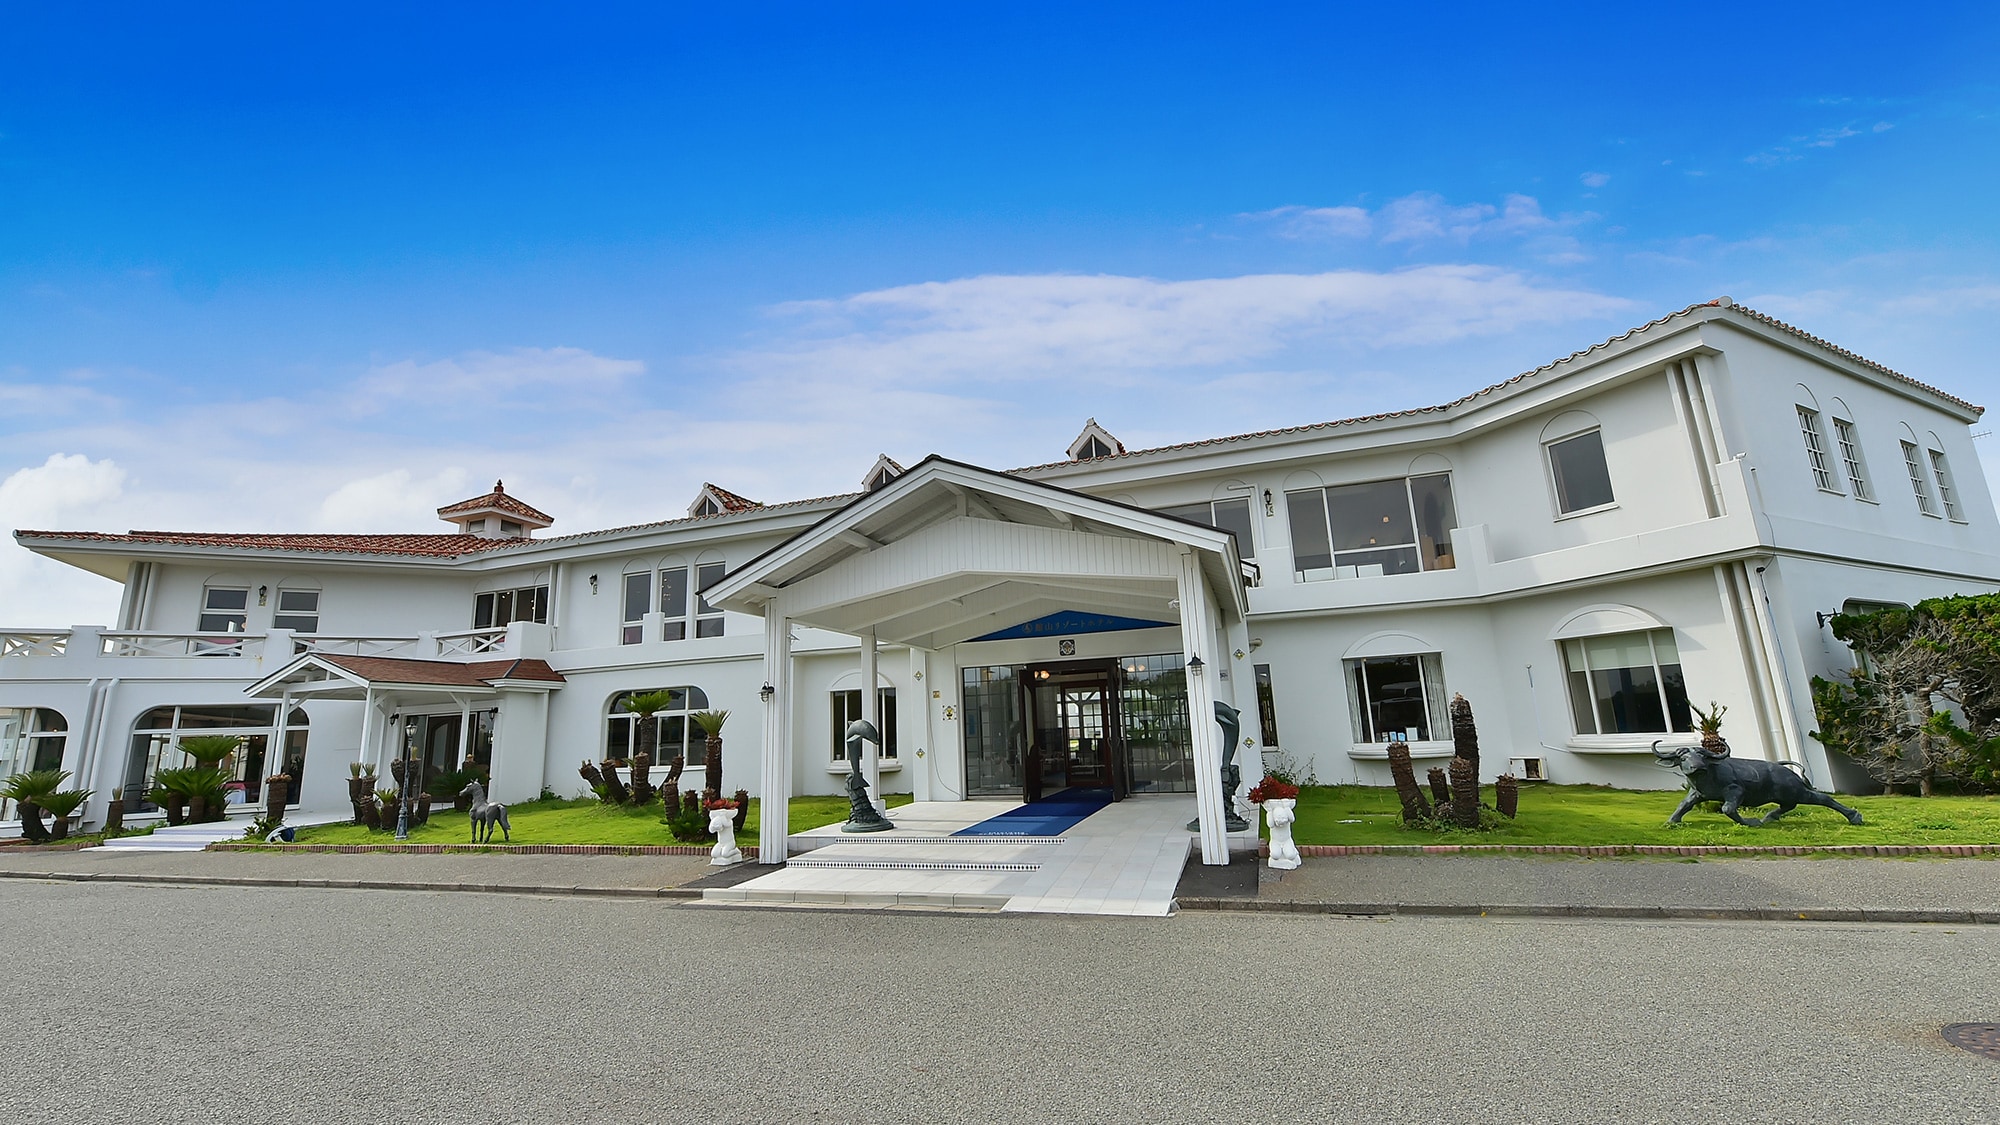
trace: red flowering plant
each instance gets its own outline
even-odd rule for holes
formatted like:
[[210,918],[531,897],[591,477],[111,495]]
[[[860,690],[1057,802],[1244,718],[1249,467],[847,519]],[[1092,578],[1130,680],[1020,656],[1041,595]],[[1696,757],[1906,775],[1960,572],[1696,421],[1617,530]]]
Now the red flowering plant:
[[1250,802],[1260,804],[1268,800],[1279,799],[1296,799],[1300,791],[1299,787],[1275,776],[1266,775],[1248,794],[1247,798]]
[[733,799],[717,799],[705,802],[705,807],[708,811],[712,811],[725,809],[734,811],[738,806]]

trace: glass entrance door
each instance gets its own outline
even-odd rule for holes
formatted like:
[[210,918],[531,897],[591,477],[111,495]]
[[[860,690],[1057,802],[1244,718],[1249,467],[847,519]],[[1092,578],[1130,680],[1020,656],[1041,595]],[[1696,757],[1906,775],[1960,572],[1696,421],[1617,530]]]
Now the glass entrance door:
[[1023,681],[1028,713],[1033,719],[1023,797],[1035,801],[1067,788],[1106,788],[1117,798],[1125,796],[1122,743],[1117,715],[1116,664],[1108,662],[1029,667]]

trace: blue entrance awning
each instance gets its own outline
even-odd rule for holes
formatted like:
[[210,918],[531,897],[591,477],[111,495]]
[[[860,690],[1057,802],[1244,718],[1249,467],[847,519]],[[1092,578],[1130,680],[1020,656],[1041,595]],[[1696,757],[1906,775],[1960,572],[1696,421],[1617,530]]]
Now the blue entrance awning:
[[1176,623],[1066,610],[1051,614],[1011,627],[976,637],[973,641],[989,641],[1073,635],[1164,627],[1177,628]]

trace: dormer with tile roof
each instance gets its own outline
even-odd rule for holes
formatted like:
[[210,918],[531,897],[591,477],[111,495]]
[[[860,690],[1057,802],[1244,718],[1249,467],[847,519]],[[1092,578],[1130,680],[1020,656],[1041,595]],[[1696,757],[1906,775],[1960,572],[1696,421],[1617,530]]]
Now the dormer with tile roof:
[[1074,460],[1092,460],[1127,453],[1124,445],[1093,418],[1088,419],[1084,428],[1068,448],[1068,456]]
[[761,503],[726,490],[710,482],[705,482],[697,496],[688,509],[689,518],[699,518],[745,511],[763,507]]
[[437,509],[438,518],[457,525],[461,533],[487,538],[515,539],[532,537],[532,532],[551,526],[554,521],[552,517],[506,494],[503,481],[496,480],[493,490],[487,494]]

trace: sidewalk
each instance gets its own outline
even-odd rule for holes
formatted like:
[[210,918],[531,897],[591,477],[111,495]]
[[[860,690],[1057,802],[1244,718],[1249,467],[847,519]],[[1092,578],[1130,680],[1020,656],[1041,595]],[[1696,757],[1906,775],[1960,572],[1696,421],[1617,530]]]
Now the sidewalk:
[[[1308,857],[1295,872],[1275,872],[1242,854],[1228,867],[1204,867],[1192,856],[1176,890],[1180,909],[1268,911],[1370,915],[1421,914],[1972,923],[2000,924],[2000,859],[1714,859],[1427,856]],[[56,852],[0,849],[0,878],[243,886],[288,886],[693,899],[707,886],[725,886],[772,871],[754,863],[718,870],[702,856],[594,856],[515,854],[347,854],[276,852],[122,853],[98,848]]]
[[1473,914],[1642,918],[1703,918],[1982,923],[2000,924],[2000,859],[1747,858],[1703,859],[1476,856],[1358,856],[1306,858],[1302,867],[1287,873],[1249,864],[1247,853],[1227,868],[1187,867],[1178,893],[1182,909],[1289,911],[1350,914]]

